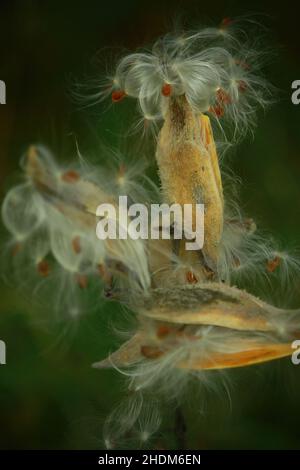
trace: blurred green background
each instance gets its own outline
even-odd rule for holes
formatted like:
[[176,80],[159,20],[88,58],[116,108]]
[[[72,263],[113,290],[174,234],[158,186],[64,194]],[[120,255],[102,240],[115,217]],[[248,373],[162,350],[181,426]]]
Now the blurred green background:
[[[286,5],[259,1],[219,1],[203,2],[191,0],[132,0],[108,2],[92,0],[81,1],[0,1],[0,79],[7,83],[7,104],[0,107],[1,198],[17,179],[20,157],[29,144],[38,141],[49,145],[64,160],[70,158],[77,139],[81,149],[96,153],[99,143],[116,145],[121,129],[126,127],[124,107],[119,116],[111,109],[104,115],[99,108],[80,111],[71,101],[68,91],[72,82],[89,74],[102,58],[114,55],[107,47],[135,49],[168,30],[174,18],[181,18],[188,23],[219,23],[223,17],[259,13],[258,20],[268,27],[270,44],[276,53],[267,69],[269,78],[279,90],[278,101],[265,116],[261,114],[254,140],[250,138],[238,147],[230,161],[235,172],[242,178],[241,195],[243,208],[285,245],[295,247],[300,244],[300,106],[291,104],[291,82],[300,78],[299,5],[290,2]],[[125,387],[121,377],[113,371],[96,371],[90,368],[91,363],[103,357],[115,344],[111,324],[123,316],[116,304],[107,304],[74,324],[66,322],[53,322],[46,308],[36,307],[29,292],[23,293],[1,281],[0,302],[0,338],[7,344],[7,365],[0,367],[0,448],[101,448],[101,425],[106,415],[122,397]],[[231,374],[231,405],[224,394],[206,393],[200,405],[196,422],[190,406],[193,395],[187,396],[183,405],[188,425],[188,447],[205,449],[222,448],[300,448],[300,370],[287,359],[269,365],[253,367]],[[153,445],[167,448],[175,445],[171,438],[163,434]]]

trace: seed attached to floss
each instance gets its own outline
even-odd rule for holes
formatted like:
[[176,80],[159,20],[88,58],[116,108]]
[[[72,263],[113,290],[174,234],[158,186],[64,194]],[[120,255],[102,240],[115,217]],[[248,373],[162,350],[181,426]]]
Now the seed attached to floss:
[[87,288],[88,284],[88,280],[87,276],[79,274],[77,274],[76,277],[76,281],[78,285],[81,289],[83,289]]
[[188,271],[186,274],[186,278],[187,282],[191,284],[195,284],[198,283],[198,280],[194,273],[192,271]]
[[80,178],[80,176],[78,172],[74,170],[69,170],[62,174],[61,179],[66,182],[69,183],[73,183],[77,182]]
[[208,279],[213,279],[215,275],[215,273],[212,269],[207,266],[204,266],[204,271],[207,278]]
[[221,29],[224,29],[231,25],[233,22],[233,21],[230,17],[226,17],[222,19],[220,26]]
[[238,83],[238,88],[240,92],[245,92],[247,89],[247,85],[245,81],[241,80]]
[[215,105],[217,106],[212,106],[209,108],[209,112],[210,112],[216,116],[217,117],[222,117],[224,114],[224,107],[220,105]]
[[126,165],[123,163],[122,162],[119,166],[119,170],[118,173],[120,177],[123,177],[126,172]]
[[148,346],[142,346],[141,349],[141,354],[145,357],[149,359],[157,359],[163,355],[164,354],[163,351],[156,347]]
[[156,331],[156,336],[159,338],[163,338],[167,336],[171,333],[172,329],[172,328],[166,325],[162,325],[158,327]]
[[235,60],[235,63],[245,70],[250,70],[250,66],[247,62],[238,60]]
[[75,253],[78,254],[81,252],[80,239],[80,237],[79,236],[75,236],[72,240],[72,248]]
[[16,242],[13,246],[11,252],[11,253],[13,257],[17,255],[20,251],[22,247],[21,243],[20,242]]
[[112,276],[109,272],[107,268],[103,264],[99,264],[98,267],[98,271],[101,278],[105,283],[110,284],[112,283]]
[[111,96],[112,100],[112,102],[116,103],[117,102],[121,102],[119,101],[123,100],[126,95],[125,91],[121,90],[115,90],[117,91],[113,91]]
[[275,256],[275,258],[271,260],[268,260],[267,265],[266,267],[268,272],[273,273],[277,268],[280,265],[281,261],[280,257],[279,256]]
[[168,97],[171,95],[172,91],[172,86],[170,84],[166,83],[165,83],[162,88],[161,92],[163,96]]
[[223,105],[230,104],[232,101],[230,96],[226,91],[221,88],[219,88],[216,93],[217,99],[218,102]]
[[143,121],[144,132],[145,131],[147,131],[150,126],[150,121],[152,121],[148,118],[146,116]]
[[240,260],[237,256],[233,256],[233,263],[234,267],[238,269],[241,265],[241,261]]
[[37,270],[40,276],[41,275],[42,277],[46,277],[48,276],[50,272],[50,268],[49,263],[45,260],[41,260],[37,265]]
[[124,183],[126,171],[126,167],[124,163],[120,164],[119,169],[117,175],[117,182],[119,186],[122,186]]

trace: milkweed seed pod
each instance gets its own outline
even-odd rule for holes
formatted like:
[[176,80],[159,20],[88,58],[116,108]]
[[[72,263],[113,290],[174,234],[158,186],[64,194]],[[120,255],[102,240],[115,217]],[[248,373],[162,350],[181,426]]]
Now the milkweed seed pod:
[[[12,238],[10,245],[12,258],[26,264],[27,268],[33,266],[46,285],[58,268],[77,288],[79,299],[94,278],[101,279],[106,297],[112,297],[131,310],[136,318],[136,327],[130,338],[106,358],[94,364],[96,368],[114,367],[129,378],[129,396],[107,419],[104,426],[104,441],[107,448],[115,447],[125,437],[139,440],[142,446],[159,428],[162,419],[154,397],[164,392],[168,398],[178,396],[193,377],[206,384],[209,371],[221,372],[228,369],[256,364],[287,356],[292,353],[291,344],[300,332],[300,311],[276,307],[254,295],[258,283],[268,287],[276,277],[283,290],[298,276],[300,264],[296,257],[284,251],[259,232],[253,219],[243,215],[237,202],[228,195],[236,181],[220,163],[220,148],[234,142],[253,129],[257,108],[264,107],[272,101],[272,88],[259,72],[264,54],[256,51],[249,38],[235,22],[227,20],[218,28],[204,28],[197,32],[167,35],[155,42],[152,48],[126,55],[118,61],[114,72],[92,97],[98,101],[110,97],[116,107],[122,99],[135,98],[142,118],[157,125],[156,152],[151,161],[157,166],[161,187],[160,194],[146,176],[142,157],[135,166],[121,163],[116,174],[78,162],[71,168],[61,168],[43,146],[31,146],[24,162],[25,182],[8,192],[2,206],[2,219]],[[174,236],[175,220],[169,219],[170,237],[137,238],[119,237],[100,240],[96,235],[99,203],[112,205],[113,215],[106,216],[115,224],[119,223],[120,196],[127,196],[130,202],[151,204],[153,190],[160,195],[159,203],[180,206],[204,204],[204,245],[193,251],[186,249],[187,235],[184,231],[178,239]],[[193,233],[197,227],[196,213],[192,211],[190,228]],[[127,235],[127,227],[132,218],[129,214],[121,224]],[[59,306],[67,297],[67,290],[61,289]],[[159,219],[155,226],[156,233],[162,230]],[[69,311],[81,313],[78,304]],[[100,286],[95,295],[101,298]]]

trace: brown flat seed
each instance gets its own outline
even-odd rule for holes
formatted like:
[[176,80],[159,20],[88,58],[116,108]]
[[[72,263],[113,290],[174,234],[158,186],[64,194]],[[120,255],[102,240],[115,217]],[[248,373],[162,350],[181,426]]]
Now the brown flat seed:
[[72,248],[75,253],[78,254],[81,252],[80,238],[81,237],[77,236],[72,239]]
[[157,328],[156,332],[156,336],[159,338],[163,338],[170,334],[174,328],[172,328],[166,325],[161,325]]
[[151,359],[156,359],[162,356],[164,353],[163,351],[156,347],[148,346],[142,346],[141,349],[141,354],[145,357]]
[[112,280],[112,276],[108,270],[105,265],[101,264],[99,264],[98,267],[98,271],[100,276],[105,283],[111,284]]
[[163,86],[161,91],[163,96],[168,97],[171,95],[172,91],[172,86],[170,84],[166,83]]
[[39,274],[43,277],[47,277],[48,276],[50,272],[50,268],[49,263],[45,260],[41,260],[37,265],[37,270]]
[[186,279],[189,284],[194,284],[198,283],[198,280],[194,273],[192,271],[188,271],[186,274]]
[[239,268],[241,264],[240,260],[237,256],[233,255],[233,264],[235,268]]
[[13,255],[11,256],[16,256],[19,252],[20,251],[22,246],[20,242],[18,242],[14,244],[12,248],[11,254]]
[[281,261],[280,257],[278,256],[277,255],[274,259],[270,260],[267,261],[267,263],[266,267],[268,272],[273,273],[277,268],[280,265]]
[[217,90],[217,98],[218,102],[222,105],[230,104],[231,102],[231,98],[229,94],[224,90],[220,88],[221,89]]
[[230,17],[226,17],[222,19],[220,26],[221,29],[224,29],[231,25],[233,22],[233,21]]
[[216,116],[218,117],[222,117],[224,114],[224,107],[221,105],[214,105],[216,106],[212,106],[209,108],[209,112],[210,112]]
[[123,90],[115,90],[117,91],[113,91],[111,96],[112,100],[112,102],[116,102],[115,103],[119,102],[125,98],[126,94]]
[[74,170],[69,170],[62,174],[61,179],[62,177],[62,180],[68,183],[73,183],[77,182],[80,178],[80,176],[78,172]]
[[83,289],[87,288],[88,283],[88,279],[87,276],[79,274],[76,275],[76,280],[80,288]]
[[245,81],[241,80],[238,83],[238,88],[240,92],[245,92],[247,89],[247,85]]

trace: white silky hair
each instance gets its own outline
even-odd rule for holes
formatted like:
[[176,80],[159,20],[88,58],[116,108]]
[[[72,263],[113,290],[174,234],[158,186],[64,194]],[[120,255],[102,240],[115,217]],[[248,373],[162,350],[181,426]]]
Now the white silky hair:
[[[251,41],[243,31],[231,26],[224,28],[204,28],[195,32],[167,35],[156,41],[151,49],[127,55],[120,60],[113,75],[108,78],[109,84],[96,82],[99,88],[90,99],[100,101],[116,91],[137,100],[140,113],[145,120],[156,127],[164,118],[171,97],[184,95],[195,114],[208,113],[214,125],[214,136],[219,135],[218,150],[231,145],[227,137],[228,133],[236,141],[255,126],[257,108],[265,108],[270,102],[272,88],[260,74],[264,56],[255,40]],[[20,284],[29,279],[29,272],[50,256],[56,263],[46,278],[40,280],[34,292],[42,295],[47,288],[51,293],[51,308],[68,312],[69,316],[76,318],[86,309],[84,297],[91,297],[96,307],[101,299],[98,283],[93,291],[81,289],[77,276],[97,277],[98,266],[107,263],[108,258],[125,266],[128,283],[120,281],[128,297],[147,294],[151,283],[148,261],[147,243],[140,240],[119,240],[101,241],[96,238],[95,231],[60,211],[50,196],[44,198],[28,176],[24,183],[12,189],[7,195],[2,206],[2,220],[12,236],[11,246],[20,243],[23,249],[16,254]],[[165,395],[170,400],[179,398],[193,379],[210,390],[216,388],[216,375],[227,377],[222,370],[215,372],[192,369],[196,360],[213,359],[214,354],[228,354],[241,352],[268,341],[275,343],[281,338],[289,339],[299,326],[299,312],[287,312],[286,316],[277,315],[272,320],[276,334],[244,332],[213,326],[183,326],[187,335],[177,336],[175,345],[167,338],[162,341],[163,354],[159,358],[144,357],[121,373],[128,376],[130,396],[109,415],[104,424],[103,436],[106,449],[114,448],[124,442],[129,446],[138,440],[143,445],[148,442],[162,424],[157,400],[147,396],[148,391],[155,396]],[[94,198],[97,188],[114,199],[120,195],[128,195],[131,201],[149,203],[153,193],[158,194],[157,189],[145,175],[145,160],[140,158],[128,163],[117,151],[111,168],[107,170],[90,164],[80,155],[77,163],[71,168],[57,164],[48,149],[37,145],[36,150],[43,162],[43,182],[51,181],[61,204],[79,206]],[[236,284],[241,287],[247,282],[254,284],[278,275],[284,286],[292,284],[300,269],[300,263],[296,257],[277,248],[264,236],[246,228],[238,206],[233,203],[233,210],[226,212],[218,264],[218,279],[231,285]],[[185,262],[173,253],[162,249],[160,253],[167,263],[158,269],[165,271],[164,286],[183,285],[186,281],[186,271],[201,268],[201,264]],[[157,323],[148,320],[147,328],[149,344],[156,336]],[[61,178],[65,173],[75,169],[80,181],[67,182]],[[280,261],[275,272],[268,273],[265,265],[278,257]],[[105,155],[104,160],[111,160],[111,155]]]
[[[300,277],[300,263],[299,250],[282,250],[278,248],[278,245],[269,234],[257,229],[253,220],[243,217],[236,205],[236,210],[226,215],[219,251],[218,268],[218,278],[230,285],[236,285],[241,288],[246,288],[254,293],[259,289],[261,295],[268,301],[266,297],[266,287],[270,290],[274,284],[277,290],[287,299],[287,293],[295,295]],[[268,267],[275,262],[274,271]]]
[[[150,164],[143,155],[133,156],[126,156],[117,150],[114,150],[110,152],[111,157],[107,169],[107,191],[113,191],[114,194],[121,196],[126,195],[131,202],[143,203],[149,205],[151,201],[158,201],[160,197],[160,192],[158,187],[147,175],[147,170]],[[112,163],[110,164],[111,159]]]
[[107,449],[121,448],[139,445],[145,445],[157,431],[161,424],[161,415],[158,400],[145,394],[138,392],[130,392],[129,396],[120,402],[106,418],[103,427],[103,438],[104,444]]
[[[97,240],[94,234],[84,230],[76,225],[69,222],[64,215],[52,208],[49,208],[48,218],[51,218],[51,223],[49,227],[49,233],[51,249],[53,255],[56,260],[65,270],[76,273],[89,273],[96,269],[98,265],[104,262],[105,258],[105,246],[101,243],[97,243]],[[74,253],[72,242],[77,239],[80,244],[80,249],[78,253]]]
[[45,221],[46,215],[40,196],[34,191],[31,185],[27,183],[23,183],[12,188],[7,194],[2,205],[2,219],[4,224],[16,240],[23,240],[42,224]]
[[[34,290],[38,292],[45,291],[45,285],[52,286],[57,302],[53,297],[53,303],[65,311],[65,305],[72,315],[80,309],[78,281],[87,282],[83,277],[99,277],[99,266],[111,261],[122,264],[127,271],[126,280],[133,290],[147,290],[150,284],[146,244],[144,240],[133,240],[129,237],[124,240],[99,240],[96,235],[96,215],[95,226],[83,223],[75,213],[68,215],[69,207],[83,207],[87,204],[97,205],[108,201],[96,199],[100,197],[117,200],[120,189],[111,184],[111,191],[108,195],[101,188],[109,188],[107,174],[102,175],[83,159],[71,169],[57,165],[49,150],[42,146],[36,146],[35,150],[39,158],[41,183],[51,185],[51,192],[43,194],[30,174],[26,174],[25,182],[11,189],[7,194],[2,205],[2,221],[12,237],[7,246],[10,252],[15,251],[15,255],[10,257],[20,285],[28,284],[30,270],[37,272],[40,263],[46,260],[44,268],[47,271]],[[146,197],[147,191],[142,180],[141,184],[134,178],[139,170],[128,167],[124,188],[132,195],[142,194]],[[74,171],[75,180],[70,183],[63,178],[68,171]],[[22,164],[26,170],[25,161]],[[75,308],[77,301],[79,308]]]
[[143,396],[140,394],[136,394],[132,397],[128,397],[117,405],[105,420],[103,428],[103,436],[104,444],[107,449],[113,449],[116,445],[120,445],[120,442],[124,437],[132,428],[139,416],[143,405]]
[[[129,390],[142,393],[152,393],[166,397],[171,400],[180,399],[192,382],[197,381],[199,386],[214,390],[218,387],[216,378],[226,379],[226,370],[211,370],[193,369],[194,360],[213,360],[214,354],[232,354],[250,350],[254,347],[262,346],[269,341],[275,343],[280,341],[280,333],[284,333],[286,338],[288,332],[287,328],[289,324],[299,324],[299,316],[295,315],[287,318],[285,323],[282,317],[273,320],[277,329],[277,333],[239,331],[221,327],[211,326],[197,326],[193,325],[186,327],[185,331],[194,335],[192,342],[188,336],[177,338],[176,347],[168,348],[168,340],[164,340],[161,346],[164,352],[160,357],[151,359],[145,358],[140,359],[129,367],[123,369],[115,368],[129,379]],[[151,321],[148,321],[149,343],[151,340]],[[183,362],[187,365],[183,368],[180,366]],[[155,323],[152,327],[156,328]]]
[[[151,47],[122,56],[116,65],[114,74],[108,76],[106,86],[100,87],[90,100],[101,101],[111,93],[122,92],[122,98],[126,96],[137,99],[141,114],[146,121],[162,121],[169,102],[169,94],[173,96],[185,95],[195,113],[210,113],[215,129],[221,128],[224,137],[220,140],[226,141],[229,135],[232,140],[237,140],[255,126],[257,108],[264,108],[272,101],[271,97],[274,89],[260,73],[267,56],[257,39],[257,30],[247,33],[243,31],[243,24],[233,23],[223,27],[204,27],[195,32],[171,33],[159,38]],[[213,110],[222,107],[222,117]],[[166,85],[171,86],[166,94],[162,89]],[[251,26],[251,21],[246,26]]]

